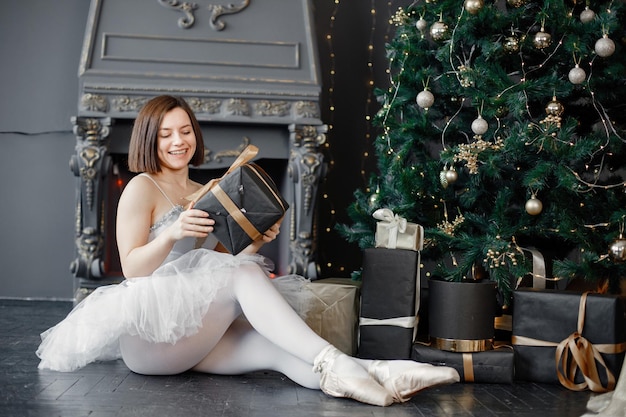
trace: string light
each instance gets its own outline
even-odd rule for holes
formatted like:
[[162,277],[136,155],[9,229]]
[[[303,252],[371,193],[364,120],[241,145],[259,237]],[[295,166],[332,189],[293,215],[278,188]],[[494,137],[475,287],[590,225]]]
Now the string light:
[[[333,41],[336,21],[339,10],[341,4],[340,0],[333,0],[334,5],[330,15],[328,27],[328,32],[325,37],[328,53],[329,70],[327,80],[328,89],[327,90],[328,114],[326,122],[328,126],[327,139],[324,144],[325,150],[325,158],[328,165],[328,170],[327,175],[333,170],[335,163],[333,157],[331,146],[333,135],[335,116],[335,104],[334,100],[335,88],[336,64],[336,58]],[[320,184],[322,200],[324,204],[323,207],[328,207],[328,223],[322,230],[329,236],[333,231],[333,226],[335,222],[334,215],[336,211],[333,203],[334,199],[330,197],[328,191],[323,189],[327,188],[327,183],[324,178]],[[330,270],[333,266],[332,262],[327,262],[326,267]]]
[[[386,23],[390,21],[392,0],[388,0],[383,6],[380,1],[370,0],[369,9],[370,16],[369,39],[366,46],[367,52],[365,87],[366,91],[363,142],[359,175],[363,184],[367,187],[369,171],[372,165],[371,158],[376,155],[373,151],[373,141],[377,134],[373,131],[372,122],[374,116],[378,110],[378,104],[373,93],[376,87],[374,58],[377,51],[376,42],[379,26],[383,26],[386,30],[384,34],[384,44],[388,41],[392,29],[391,24],[379,25],[379,21]],[[326,161],[329,165],[327,177],[334,167],[335,163],[332,153],[332,145],[334,137],[334,126],[337,109],[335,104],[337,60],[334,41],[337,22],[341,6],[341,0],[331,0],[332,4],[328,24],[328,31],[324,37],[328,52],[328,61],[329,65],[326,79],[327,87],[326,91],[328,107],[326,122],[329,126],[327,135],[328,139],[324,145]],[[321,195],[324,209],[328,211],[328,222],[319,229],[328,235],[334,233],[335,216],[337,212],[333,203],[332,189],[328,189],[328,184],[324,180],[320,183]],[[342,260],[335,260],[322,263],[330,270],[341,272],[346,271],[346,266],[341,264]],[[380,20],[385,15],[389,17]],[[353,6],[348,4],[348,8]]]

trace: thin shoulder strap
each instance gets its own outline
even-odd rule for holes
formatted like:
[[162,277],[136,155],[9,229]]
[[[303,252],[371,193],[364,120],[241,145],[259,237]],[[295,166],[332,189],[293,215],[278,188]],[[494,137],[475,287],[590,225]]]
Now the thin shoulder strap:
[[140,173],[139,176],[143,176],[149,178],[154,184],[157,188],[172,206],[172,207],[176,207],[176,206],[170,199],[164,191],[159,185],[156,181],[156,180],[146,173]]

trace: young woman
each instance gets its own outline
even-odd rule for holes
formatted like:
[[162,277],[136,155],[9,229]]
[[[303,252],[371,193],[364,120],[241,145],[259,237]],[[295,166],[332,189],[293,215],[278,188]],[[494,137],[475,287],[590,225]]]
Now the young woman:
[[[212,234],[214,222],[206,212],[193,208],[185,198],[202,187],[189,179],[189,165],[199,165],[203,162],[204,147],[200,125],[184,99],[170,96],[159,96],[147,102],[138,115],[133,128],[129,151],[129,169],[140,174],[129,181],[120,198],[117,215],[117,240],[125,281],[118,285],[100,287],[75,308],[61,323],[42,334],[43,341],[37,352],[41,359],[40,368],[69,371],[96,360],[121,358],[133,372],[152,375],[176,374],[190,370],[209,373],[229,375],[259,370],[274,370],[282,373],[300,385],[321,390],[331,396],[352,398],[365,403],[382,406],[405,401],[420,390],[430,386],[458,381],[460,376],[453,368],[432,366],[411,361],[375,361],[352,358],[342,353],[310,329],[284,299],[268,277],[263,257],[257,254],[259,248],[279,235],[280,222],[273,226],[241,253],[235,256],[223,252]],[[197,239],[205,240],[202,248],[194,249]]]

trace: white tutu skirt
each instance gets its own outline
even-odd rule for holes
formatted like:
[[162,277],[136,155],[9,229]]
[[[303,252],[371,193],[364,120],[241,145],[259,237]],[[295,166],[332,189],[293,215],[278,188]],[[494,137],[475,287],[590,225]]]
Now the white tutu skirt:
[[165,342],[173,344],[181,338],[195,334],[201,326],[202,320],[219,289],[224,287],[242,264],[255,263],[267,270],[266,259],[259,255],[230,255],[206,249],[197,249],[183,255],[179,258],[160,267],[151,276],[134,278],[115,285],[99,287],[74,308],[60,323],[41,334],[42,341],[36,353],[41,360],[38,368],[60,371],[72,371],[97,360],[113,360],[121,357],[119,343],[120,335],[138,336],[146,341],[158,343]]

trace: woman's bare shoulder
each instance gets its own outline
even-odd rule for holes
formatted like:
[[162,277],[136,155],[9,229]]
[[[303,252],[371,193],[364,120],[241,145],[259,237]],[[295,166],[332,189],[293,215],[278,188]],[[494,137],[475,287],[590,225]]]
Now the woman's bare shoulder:
[[128,181],[123,190],[120,199],[120,203],[125,202],[132,202],[134,206],[135,204],[147,205],[154,205],[159,193],[159,191],[151,179],[144,175],[136,175]]

